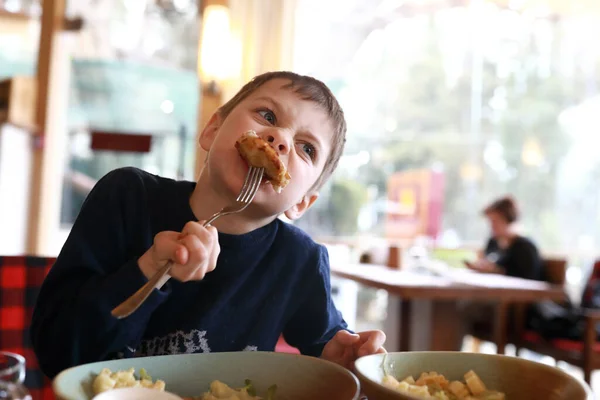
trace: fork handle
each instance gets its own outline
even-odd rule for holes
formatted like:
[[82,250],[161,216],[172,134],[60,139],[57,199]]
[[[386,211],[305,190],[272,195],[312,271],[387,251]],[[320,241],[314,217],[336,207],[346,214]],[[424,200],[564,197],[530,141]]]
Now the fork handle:
[[170,259],[160,270],[149,279],[147,283],[143,285],[140,289],[119,305],[112,310],[111,314],[115,317],[119,319],[127,317],[137,310],[149,296],[155,288],[161,287],[170,277],[167,275],[173,264],[173,263]]
[[220,211],[212,215],[203,225],[203,227],[207,227],[208,226],[217,219],[221,216],[223,209],[220,210]]

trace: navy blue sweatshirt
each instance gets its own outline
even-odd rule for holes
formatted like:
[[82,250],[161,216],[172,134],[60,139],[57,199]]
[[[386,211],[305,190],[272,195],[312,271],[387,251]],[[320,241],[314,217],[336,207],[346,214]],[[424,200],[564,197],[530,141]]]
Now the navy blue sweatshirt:
[[328,256],[325,249],[300,230],[279,220],[244,235],[219,234],[220,252],[216,269],[200,281],[182,283],[172,279],[159,290],[155,290],[144,304],[130,317],[120,320],[111,316],[111,310],[147,282],[137,264],[138,258],[152,246],[154,236],[163,230],[181,231],[186,223],[195,219],[188,202],[196,183],[162,178],[134,168],[123,168],[111,172],[100,180],[86,199],[66,242],[43,284],[34,310],[31,331],[33,346],[43,372],[50,377],[71,366],[114,358],[183,353],[254,350],[273,351],[281,332],[289,344],[299,348],[303,354],[319,356],[325,344],[338,331],[347,326],[331,300]]

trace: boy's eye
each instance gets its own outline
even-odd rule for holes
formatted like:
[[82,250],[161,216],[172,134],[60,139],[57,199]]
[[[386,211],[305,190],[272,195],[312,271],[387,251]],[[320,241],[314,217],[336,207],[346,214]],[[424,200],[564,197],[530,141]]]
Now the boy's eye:
[[302,145],[301,143],[302,151],[305,153],[309,156],[311,160],[314,160],[316,156],[316,150],[314,146],[312,144],[308,143],[303,143]]
[[270,110],[259,110],[258,112],[269,124],[274,125],[276,122],[276,118],[274,113]]

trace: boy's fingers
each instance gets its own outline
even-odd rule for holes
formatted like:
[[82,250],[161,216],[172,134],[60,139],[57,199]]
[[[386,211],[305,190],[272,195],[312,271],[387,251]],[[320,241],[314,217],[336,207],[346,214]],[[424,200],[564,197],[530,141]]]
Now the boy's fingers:
[[177,265],[171,272],[171,276],[181,281],[195,280],[199,280],[203,279],[206,273],[215,269],[220,249],[218,242],[218,234],[217,229],[211,226],[203,227],[202,221],[198,222],[191,221],[186,224],[181,232],[172,232],[168,231],[159,233],[155,239],[155,243],[160,250],[157,255],[157,257],[165,260],[170,259]]
[[333,342],[341,347],[345,347],[352,346],[360,340],[360,336],[356,334],[353,334],[345,330],[339,330],[333,338]]
[[180,234],[179,232],[171,231],[163,231],[159,233],[155,236],[155,240],[171,240],[176,241],[178,237]]
[[213,271],[216,267],[217,260],[220,249],[218,241],[218,233],[216,228],[212,226],[202,227],[202,222],[186,224],[186,228],[190,235],[192,235],[196,237],[202,245],[202,249],[198,249],[196,254],[198,257],[194,261],[198,267],[191,278],[192,279],[199,280],[203,279],[206,273]]
[[348,369],[352,369],[355,358],[353,349],[350,347],[346,347],[344,351],[342,356],[341,363],[344,367]]
[[358,351],[358,356],[362,356],[370,354],[374,354],[379,352],[385,342],[386,338],[385,334],[381,331],[370,331],[358,333],[364,341],[364,342],[360,347]]
[[212,248],[209,249],[209,261],[207,269],[207,273],[213,271],[216,267],[218,257],[220,253],[220,246],[218,240],[218,233],[215,227],[210,226],[208,229],[210,234],[214,237]]
[[185,268],[178,270],[182,272],[174,272],[174,276],[181,280],[187,281],[190,280],[200,280],[204,279],[205,275],[215,269],[217,260],[219,253],[218,234],[215,227],[204,227],[197,223],[192,224],[188,223],[184,229],[186,236],[179,240],[185,245],[190,255],[187,264],[183,267]]
[[200,261],[201,258],[206,255],[206,251],[204,243],[195,235],[188,235],[178,241],[187,248],[191,255],[189,263],[194,263]]
[[173,258],[174,263],[181,265],[183,265],[187,264],[189,257],[189,253],[186,247],[182,245],[179,245],[175,252],[175,254]]
[[179,234],[178,232],[165,231],[156,235],[155,239],[154,250],[156,258],[160,261],[166,261],[170,259],[176,262],[185,264],[189,255],[186,249],[177,239]]
[[[324,349],[324,354],[327,353],[327,356],[339,356],[343,354],[345,349],[352,346],[352,338],[348,338],[347,336],[352,336],[349,332],[342,330],[336,333],[331,340],[328,341]],[[359,340],[358,336],[353,340]]]
[[198,270],[202,269],[206,265],[206,261],[208,254],[207,250],[203,242],[195,235],[189,235],[179,241],[187,248],[189,255],[187,263],[183,264],[182,274],[188,278],[192,278]]
[[218,238],[213,232],[217,232],[215,228],[210,226],[205,227],[199,222],[188,222],[184,227],[182,233],[190,235],[195,235],[204,243],[208,246],[211,246],[213,242]]

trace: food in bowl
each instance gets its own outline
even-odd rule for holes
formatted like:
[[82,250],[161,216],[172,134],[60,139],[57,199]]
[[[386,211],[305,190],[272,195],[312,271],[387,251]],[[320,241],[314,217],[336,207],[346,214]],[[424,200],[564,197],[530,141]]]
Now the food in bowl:
[[243,388],[236,389],[231,387],[220,381],[214,381],[211,383],[209,392],[199,397],[184,397],[184,400],[217,400],[221,399],[234,400],[275,400],[276,384],[269,387],[265,398],[257,396],[255,388],[250,380],[246,380]]
[[[141,387],[160,391],[164,391],[166,386],[164,381],[160,380],[152,381],[152,378],[144,368],[140,369],[140,379],[136,378],[134,368],[113,372],[107,368],[103,368],[100,373],[93,379],[92,388],[95,395],[114,389],[125,388],[132,388]],[[216,380],[210,383],[209,391],[198,397],[183,397],[184,400],[217,400],[221,399],[234,400],[275,400],[276,384],[269,387],[265,398],[257,396],[256,390],[250,380],[245,380],[245,386],[238,389],[229,386],[221,381]]]
[[276,192],[280,193],[287,185],[291,178],[283,162],[281,161],[277,152],[268,142],[257,135],[254,131],[250,130],[242,135],[236,142],[235,146],[242,157],[250,166],[264,168],[265,172],[266,180],[270,182]]
[[192,397],[200,396],[209,391],[211,382],[219,380],[234,388],[243,387],[246,379],[251,379],[258,396],[265,398],[270,385],[277,384],[276,400],[313,400],[317,399],[338,400],[359,400],[360,390],[358,379],[347,369],[337,364],[315,357],[284,353],[257,351],[238,351],[234,352],[215,352],[162,355],[116,359],[85,364],[66,369],[55,377],[52,384],[56,398],[62,400],[89,400],[94,397],[92,389],[93,380],[104,367],[113,371],[126,370],[133,367],[138,379],[141,368],[145,368],[153,378],[158,378],[166,383],[165,392],[154,391],[158,394],[173,393],[181,397]]
[[151,378],[144,369],[140,369],[140,377],[138,380],[135,376],[135,372],[134,368],[113,372],[107,368],[103,368],[99,374],[93,379],[92,388],[94,395],[96,395],[109,390],[120,388],[137,387],[141,387],[163,391],[165,388],[165,381],[159,380],[153,382]]
[[448,400],[505,400],[505,394],[501,392],[487,389],[480,377],[473,370],[469,370],[464,376],[464,383],[458,380],[450,381],[444,376],[434,371],[422,373],[416,381],[411,375],[400,381],[385,372],[382,382],[383,385],[391,389],[417,397],[425,399]]
[[408,351],[371,355],[359,358],[355,363],[355,372],[360,381],[362,391],[369,399],[386,400],[414,400],[419,398],[414,395],[401,392],[385,386],[382,382],[386,374],[395,377],[400,380],[411,375],[416,379],[424,372],[434,371],[451,381],[457,380],[465,383],[463,373],[472,369],[481,379],[488,389],[492,389],[504,393],[505,399],[520,400],[542,399],[547,400],[595,400],[594,395],[589,386],[581,379],[555,367],[512,356],[452,351]]

